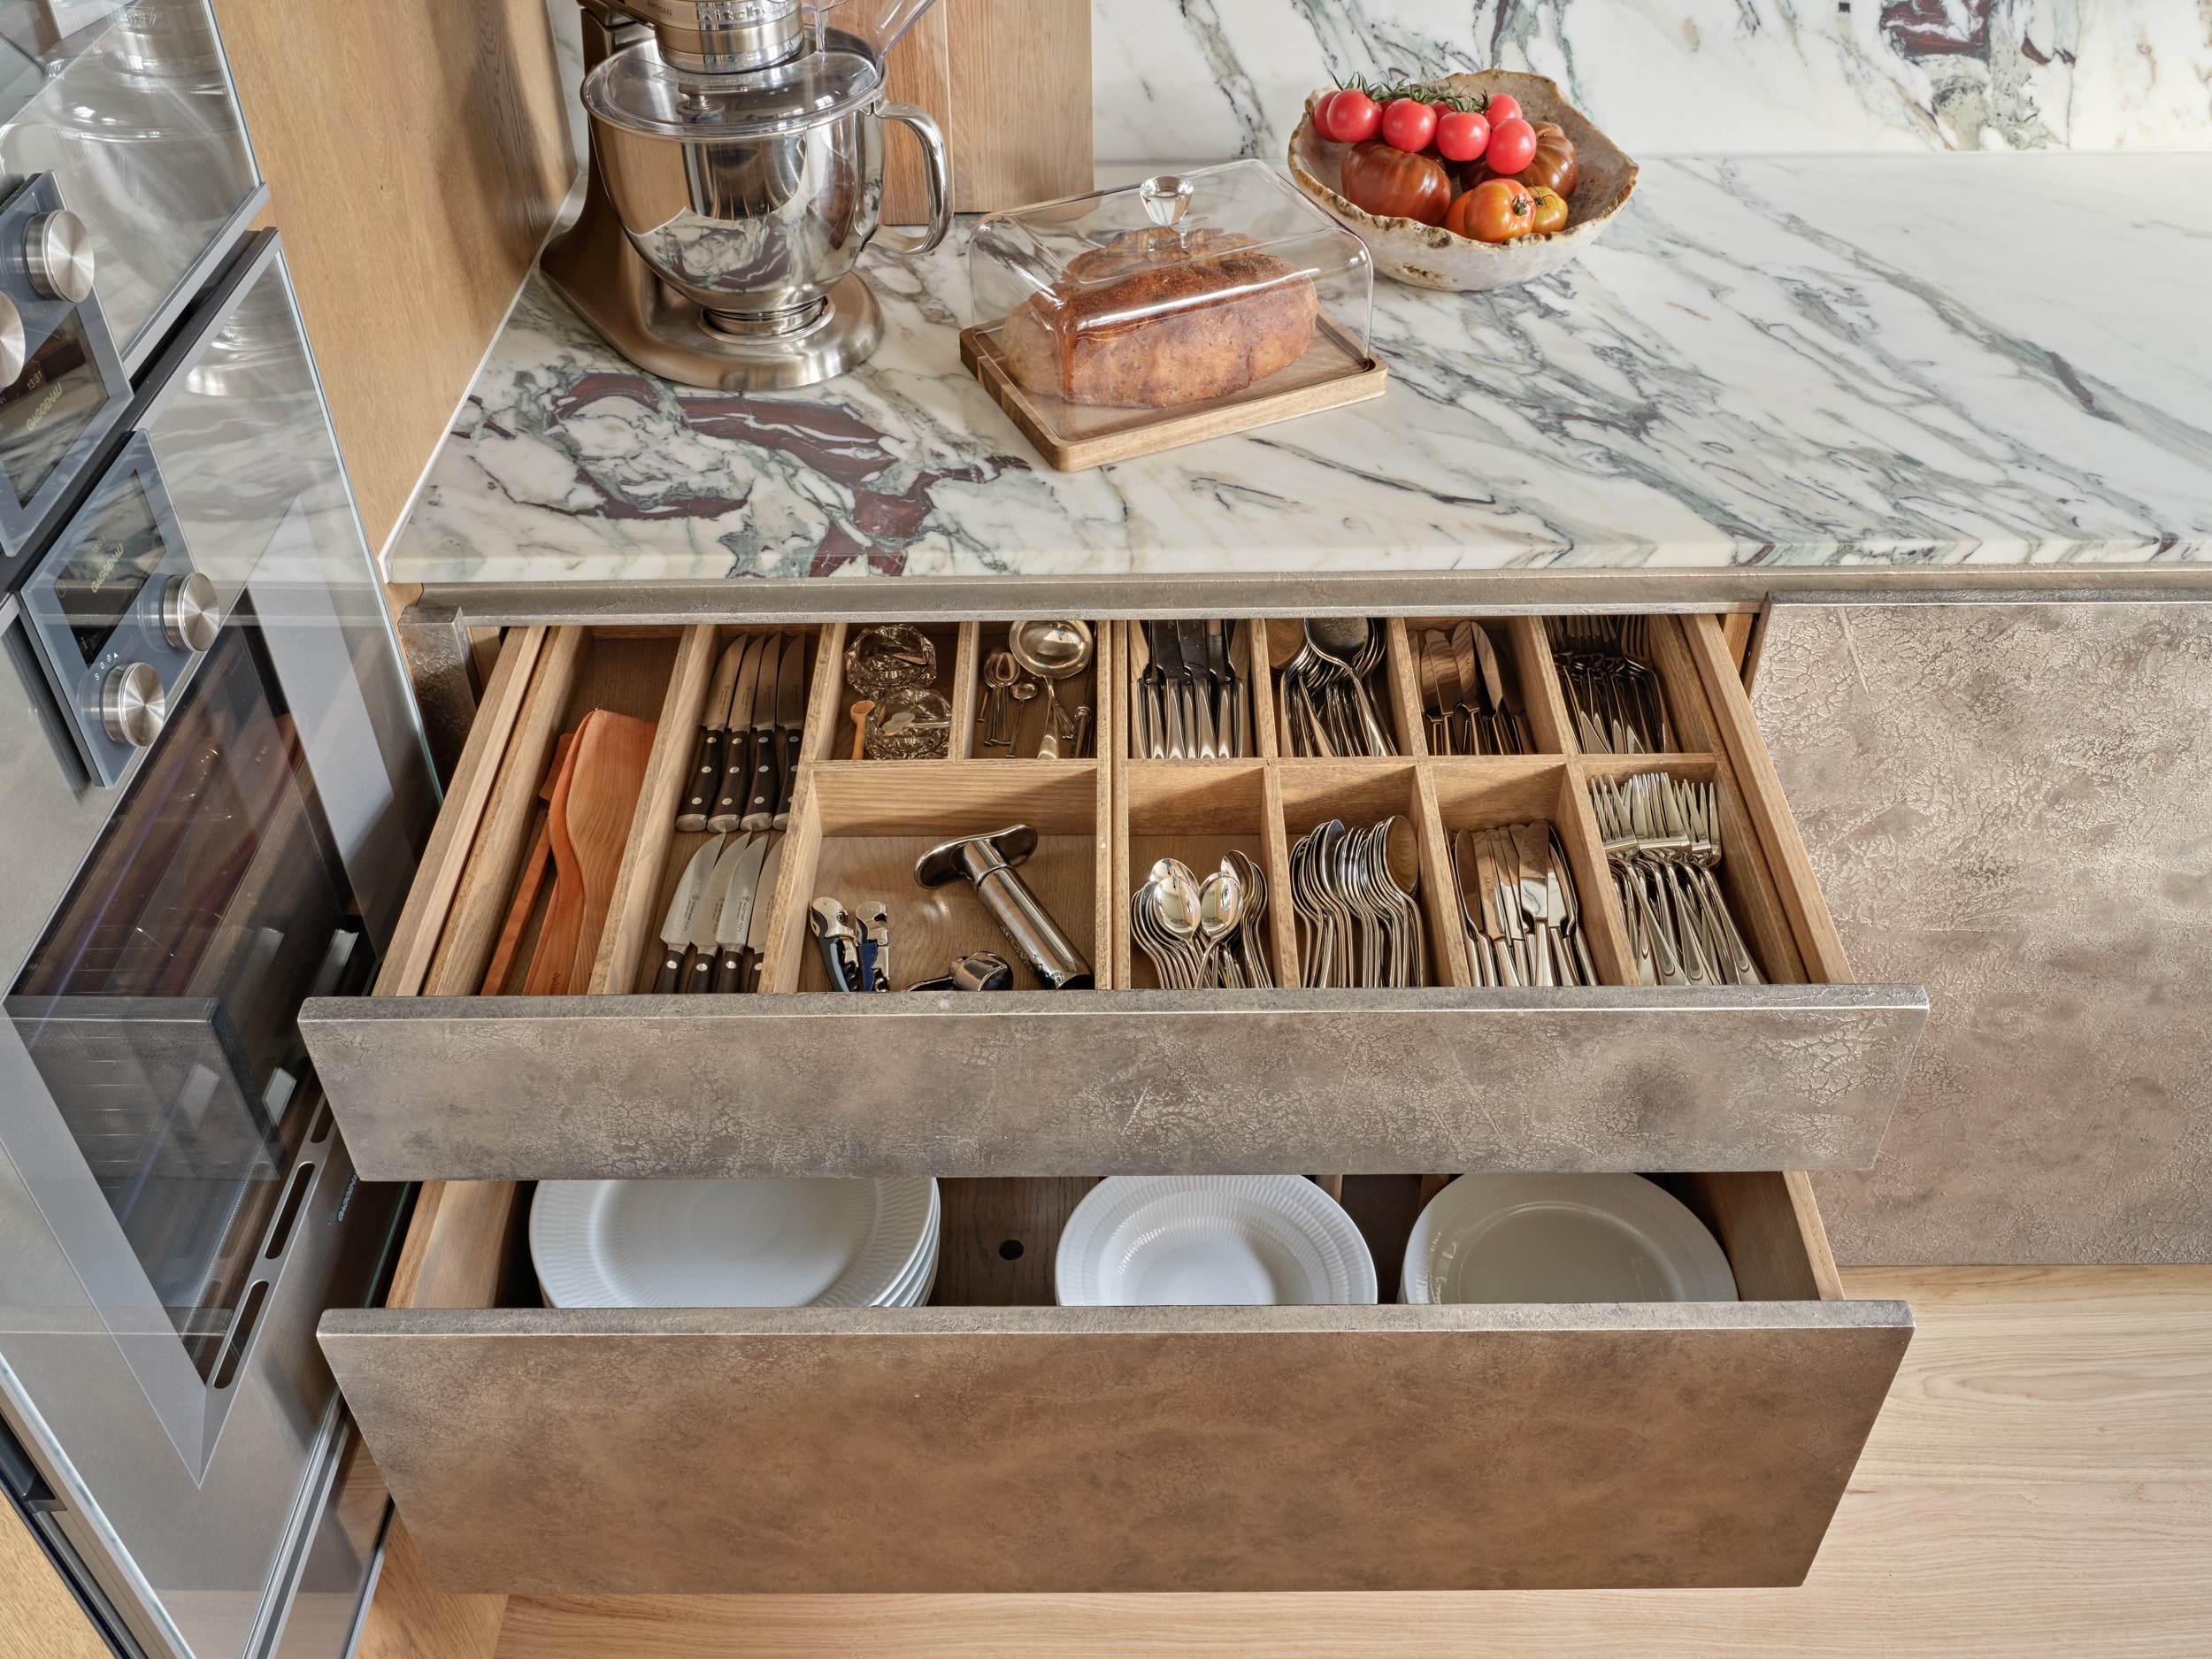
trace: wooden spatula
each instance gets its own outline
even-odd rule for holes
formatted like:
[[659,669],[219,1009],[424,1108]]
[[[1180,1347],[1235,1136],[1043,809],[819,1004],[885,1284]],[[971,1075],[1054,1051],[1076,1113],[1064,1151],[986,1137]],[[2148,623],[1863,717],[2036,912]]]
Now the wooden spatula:
[[576,855],[566,827],[566,807],[591,717],[588,716],[576,733],[557,780],[549,804],[547,826],[555,873],[553,888],[521,991],[526,995],[559,995],[566,987],[582,918],[583,888]]
[[580,879],[581,897],[566,987],[572,995],[588,989],[657,733],[656,723],[603,710],[592,711],[579,730],[576,763],[564,807],[559,807]]
[[[535,907],[550,857],[549,822],[540,825],[520,878],[490,964],[480,985],[480,995],[501,995],[529,918]],[[538,794],[541,799],[550,803],[572,749],[574,734],[564,733],[557,738],[556,751]]]

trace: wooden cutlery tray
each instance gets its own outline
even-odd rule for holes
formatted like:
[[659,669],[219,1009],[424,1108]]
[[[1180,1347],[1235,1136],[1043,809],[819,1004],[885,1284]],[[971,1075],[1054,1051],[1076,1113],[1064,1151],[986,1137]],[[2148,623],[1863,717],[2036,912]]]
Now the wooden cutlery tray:
[[[1537,618],[1492,624],[1542,754],[1502,757],[1426,756],[1408,641],[1425,618],[1388,621],[1390,713],[1408,753],[1386,759],[1256,759],[1162,763],[1124,757],[1134,635],[1127,624],[1096,622],[1094,676],[1063,684],[1071,706],[1100,683],[1096,760],[978,759],[972,742],[979,667],[1004,624],[933,623],[955,727],[944,761],[851,761],[841,622],[810,626],[811,686],[780,881],[757,902],[770,908],[761,996],[653,996],[661,919],[700,837],[672,828],[713,664],[738,627],[511,627],[374,998],[311,1002],[301,1023],[359,1166],[369,1179],[924,1173],[948,1176],[1538,1169],[1692,1170],[1867,1167],[1873,1160],[1926,1009],[1921,987],[1854,986],[1714,617],[1650,618],[1656,665],[1685,753],[1633,758],[1578,753]],[[478,995],[521,865],[557,733],[600,705],[654,717],[659,726],[586,995]],[[1673,990],[1640,986],[1589,802],[1590,780],[1661,767],[1718,787],[1727,897],[1770,984]],[[1022,968],[1006,994],[833,995],[806,927],[814,896],[890,906],[894,986],[942,973],[951,956],[979,949],[1015,956],[964,885],[925,893],[912,880],[914,859],[942,841],[1026,821],[1043,839],[1022,874],[1095,972],[1096,990],[1048,993]],[[1325,818],[1368,823],[1399,813],[1417,828],[1428,989],[1301,990],[1286,858],[1294,839]],[[1537,817],[1554,821],[1577,880],[1597,987],[1481,989],[1459,924],[1449,851],[1454,832]],[[1129,937],[1128,895],[1153,860],[1170,852],[1205,869],[1235,846],[1267,872],[1272,991],[1161,991]],[[1256,730],[1273,727],[1265,681],[1254,676]]]

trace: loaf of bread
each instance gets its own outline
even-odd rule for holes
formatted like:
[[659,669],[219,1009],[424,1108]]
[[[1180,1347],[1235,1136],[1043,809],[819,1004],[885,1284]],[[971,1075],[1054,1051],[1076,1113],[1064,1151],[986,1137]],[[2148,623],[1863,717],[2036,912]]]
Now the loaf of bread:
[[1250,237],[1200,228],[1179,239],[1170,233],[1135,231],[1071,260],[1060,283],[1025,300],[1008,319],[1002,336],[1012,374],[1023,389],[1083,404],[1165,408],[1234,394],[1299,360],[1313,341],[1319,307],[1313,281],[1284,260],[1259,250]]

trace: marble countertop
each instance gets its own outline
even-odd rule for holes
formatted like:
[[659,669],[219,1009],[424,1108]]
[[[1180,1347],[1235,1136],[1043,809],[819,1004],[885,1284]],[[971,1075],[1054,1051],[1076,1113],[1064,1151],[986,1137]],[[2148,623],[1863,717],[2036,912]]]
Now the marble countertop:
[[887,312],[887,341],[863,370],[808,391],[745,397],[672,386],[630,366],[534,278],[494,348],[386,563],[393,582],[1320,571],[2195,560],[2212,548],[2212,154],[2044,153],[1655,160],[1607,238],[1563,271],[1520,288],[1473,296],[1432,295],[1377,279],[1372,336],[1393,376],[1385,398],[1083,473],[1052,472],[958,364],[956,329],[969,319],[964,253],[863,261]]

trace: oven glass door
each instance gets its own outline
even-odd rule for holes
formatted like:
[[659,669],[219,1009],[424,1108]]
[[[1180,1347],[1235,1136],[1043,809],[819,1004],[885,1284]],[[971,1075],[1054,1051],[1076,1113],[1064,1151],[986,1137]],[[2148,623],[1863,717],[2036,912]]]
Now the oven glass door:
[[96,290],[121,356],[134,372],[180,305],[206,278],[209,256],[227,248],[264,194],[209,0],[153,0],[54,8],[49,4],[4,9],[49,16],[42,27],[8,27],[5,58],[37,54],[50,77],[0,134],[0,167],[19,179],[54,172],[66,206],[83,219],[94,235]]
[[306,995],[357,993],[371,981],[375,956],[306,767],[300,737],[248,606],[219,639],[111,822],[108,833],[16,983],[7,1010],[195,1372],[219,1394],[228,1387],[250,1336],[242,1313],[257,1264],[282,1257],[281,1205],[320,1107],[292,1013]]

